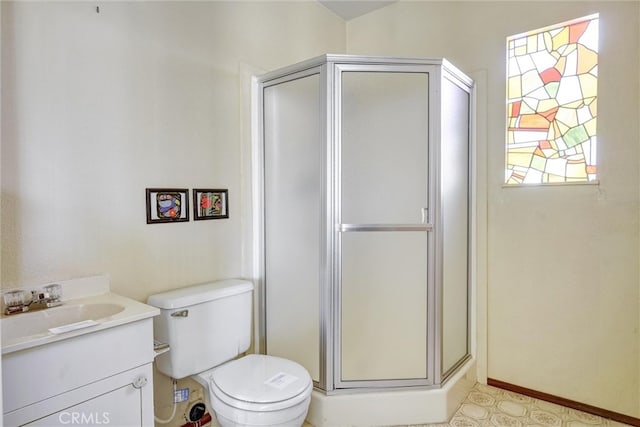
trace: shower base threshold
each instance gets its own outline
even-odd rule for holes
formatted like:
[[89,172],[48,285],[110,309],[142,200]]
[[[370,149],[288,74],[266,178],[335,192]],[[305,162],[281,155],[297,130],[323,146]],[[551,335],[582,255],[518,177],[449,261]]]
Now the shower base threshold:
[[313,390],[307,421],[316,427],[324,427],[347,426],[360,427],[446,423],[458,408],[476,382],[476,359],[469,359],[441,388],[421,389],[406,389],[387,391],[378,391],[359,393],[327,395],[320,391]]

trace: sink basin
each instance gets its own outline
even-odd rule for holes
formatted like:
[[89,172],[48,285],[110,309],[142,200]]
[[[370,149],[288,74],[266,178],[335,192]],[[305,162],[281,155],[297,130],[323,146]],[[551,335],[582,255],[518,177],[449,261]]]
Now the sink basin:
[[122,326],[139,322],[159,314],[158,309],[120,295],[110,292],[108,276],[104,275],[59,282],[67,299],[63,299],[61,306],[8,315],[0,314],[1,343],[2,347],[1,351],[3,359],[14,353],[63,341],[75,339],[85,335],[91,335]]
[[34,336],[50,335],[49,329],[89,320],[99,321],[119,313],[125,309],[125,306],[115,303],[83,303],[57,307],[9,316],[2,319],[2,339],[3,343],[10,342],[24,338]]

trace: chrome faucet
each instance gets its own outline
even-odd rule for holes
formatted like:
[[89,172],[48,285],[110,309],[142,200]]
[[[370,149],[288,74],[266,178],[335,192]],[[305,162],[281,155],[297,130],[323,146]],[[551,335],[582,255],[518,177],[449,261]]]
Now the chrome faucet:
[[30,307],[35,306],[42,308],[48,308],[62,305],[62,287],[58,284],[50,284],[41,289],[28,291],[24,290],[14,290],[6,292],[3,296],[5,305],[5,314],[10,315],[29,311]]

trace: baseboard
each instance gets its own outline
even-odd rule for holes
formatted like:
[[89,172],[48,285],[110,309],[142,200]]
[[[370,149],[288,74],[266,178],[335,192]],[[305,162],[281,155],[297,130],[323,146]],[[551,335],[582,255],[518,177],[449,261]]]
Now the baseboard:
[[538,399],[585,412],[619,422],[635,426],[640,427],[640,418],[636,418],[626,415],[578,402],[568,399],[541,392],[505,382],[499,380],[488,378],[486,383],[491,386],[514,392],[527,396]]

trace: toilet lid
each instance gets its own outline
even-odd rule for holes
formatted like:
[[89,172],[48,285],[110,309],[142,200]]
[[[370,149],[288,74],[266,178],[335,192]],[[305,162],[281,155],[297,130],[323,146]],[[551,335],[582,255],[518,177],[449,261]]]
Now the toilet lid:
[[312,386],[311,379],[305,368],[292,361],[272,356],[252,354],[226,364],[215,369],[211,375],[210,380],[220,391],[235,400],[249,403],[268,404],[290,400],[302,394],[309,394]]

